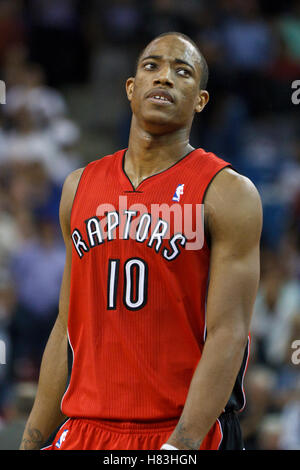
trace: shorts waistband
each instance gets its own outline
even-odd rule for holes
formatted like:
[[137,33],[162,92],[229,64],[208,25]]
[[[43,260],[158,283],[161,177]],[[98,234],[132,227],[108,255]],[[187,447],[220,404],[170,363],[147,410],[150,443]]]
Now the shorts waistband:
[[178,418],[171,419],[166,421],[152,422],[137,422],[115,421],[99,419],[87,418],[70,418],[71,421],[84,423],[104,429],[110,431],[120,433],[148,433],[152,431],[172,431],[176,426],[179,420],[179,416]]

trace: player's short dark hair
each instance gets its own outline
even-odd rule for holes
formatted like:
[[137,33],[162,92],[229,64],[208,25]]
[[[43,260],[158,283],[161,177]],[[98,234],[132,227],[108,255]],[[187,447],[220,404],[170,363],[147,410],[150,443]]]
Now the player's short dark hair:
[[[167,36],[178,36],[189,42],[196,50],[199,55],[201,63],[201,68],[202,70],[200,82],[200,89],[206,89],[208,81],[209,75],[209,70],[207,62],[204,56],[197,45],[190,37],[185,34],[180,32],[172,31],[173,32],[168,32],[162,33],[154,38],[151,42],[157,39]],[[140,59],[144,52],[147,46],[145,46],[145,47],[141,53],[140,52],[137,62],[138,65]],[[147,45],[150,44],[149,42]]]

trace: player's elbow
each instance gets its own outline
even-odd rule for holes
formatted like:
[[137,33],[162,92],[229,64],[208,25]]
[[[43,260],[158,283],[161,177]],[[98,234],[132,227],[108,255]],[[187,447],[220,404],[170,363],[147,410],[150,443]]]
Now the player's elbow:
[[249,336],[249,332],[244,329],[242,329],[233,333],[231,340],[232,343],[234,344],[236,348],[242,352],[243,352],[247,344]]
[[213,342],[217,346],[222,348],[222,350],[226,349],[226,350],[235,352],[244,351],[248,340],[249,333],[248,328],[243,324],[231,326],[229,325],[222,325],[216,328],[213,328],[210,332],[208,329],[207,337],[207,341]]

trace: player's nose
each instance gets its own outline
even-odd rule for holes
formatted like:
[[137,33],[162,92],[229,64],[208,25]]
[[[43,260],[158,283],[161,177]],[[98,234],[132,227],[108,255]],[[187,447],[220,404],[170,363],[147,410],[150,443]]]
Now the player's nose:
[[153,83],[155,86],[159,85],[163,85],[167,86],[172,87],[174,86],[174,82],[172,78],[172,71],[170,66],[166,64],[165,66],[160,68],[157,74],[154,78]]

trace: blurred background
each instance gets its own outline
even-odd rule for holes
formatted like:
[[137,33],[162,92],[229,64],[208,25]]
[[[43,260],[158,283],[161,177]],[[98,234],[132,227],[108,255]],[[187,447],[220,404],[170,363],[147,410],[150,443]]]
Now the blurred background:
[[6,104],[0,106],[0,340],[6,344],[6,364],[0,366],[0,449],[18,449],[26,419],[33,403],[42,353],[56,315],[65,254],[59,226],[58,213],[62,184],[67,174],[91,161],[127,146],[131,114],[125,92],[125,80],[134,73],[136,57],[146,43],[162,32],[179,31],[188,34],[199,46],[208,61],[210,72],[208,87],[211,99],[208,106],[195,120],[191,137],[191,145],[202,147],[231,162],[239,172],[251,178],[260,192],[264,209],[264,225],[261,246],[261,281],[253,318],[251,356],[245,380],[247,404],[240,417],[247,449],[300,449],[300,363],[300,352],[292,361],[292,343],[300,338],[300,107],[292,103],[292,82],[300,79],[300,1],[234,0],[109,0],[0,0],[0,79],[6,83]]

